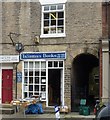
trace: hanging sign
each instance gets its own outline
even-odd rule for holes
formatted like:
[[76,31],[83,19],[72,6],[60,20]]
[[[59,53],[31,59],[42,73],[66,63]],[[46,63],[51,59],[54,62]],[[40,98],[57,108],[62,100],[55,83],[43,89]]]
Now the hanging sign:
[[20,58],[21,60],[32,59],[66,59],[66,52],[34,52],[30,53],[31,52],[27,53],[22,53],[20,54]]

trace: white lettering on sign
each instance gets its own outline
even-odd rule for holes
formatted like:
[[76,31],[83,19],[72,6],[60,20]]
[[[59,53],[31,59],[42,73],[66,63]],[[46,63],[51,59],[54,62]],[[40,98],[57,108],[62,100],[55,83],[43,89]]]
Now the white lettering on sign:
[[52,58],[57,59],[66,59],[66,52],[62,51],[64,52],[37,52],[27,53],[29,52],[25,53],[21,53],[20,56],[21,61],[22,60],[27,59],[54,59]]

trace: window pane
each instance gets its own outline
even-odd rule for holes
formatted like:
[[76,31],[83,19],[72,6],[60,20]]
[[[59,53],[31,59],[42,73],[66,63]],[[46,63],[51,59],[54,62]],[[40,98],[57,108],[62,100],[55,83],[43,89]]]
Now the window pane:
[[52,61],[48,62],[48,67],[52,67],[52,62],[50,62]]
[[50,10],[56,10],[56,5],[52,5],[50,8]]
[[28,62],[24,62],[24,68],[28,68]]
[[49,26],[49,20],[45,20],[44,22],[44,26]]
[[39,76],[39,70],[35,70],[35,76]]
[[26,85],[24,85],[24,91],[28,91],[28,86]]
[[41,76],[46,76],[46,70],[44,69],[42,69],[41,74]]
[[58,61],[54,61],[54,67],[58,67]]
[[29,77],[29,83],[32,84],[33,82],[33,77]]
[[36,85],[34,89],[36,90],[34,91],[39,91],[39,85]]
[[63,33],[64,32],[64,28],[62,27],[58,27],[58,33]]
[[44,11],[49,10],[49,6],[44,6]]
[[39,68],[39,62],[35,62],[35,68]]
[[44,19],[49,19],[49,13],[44,13]]
[[64,20],[58,20],[58,26],[65,24],[64,23],[63,24]]
[[58,18],[64,18],[64,12],[58,12]]
[[55,25],[56,27],[56,20],[51,20],[51,26]]
[[46,68],[46,62],[41,62],[41,68]]
[[41,86],[41,91],[46,91],[46,86],[44,85]]
[[33,92],[29,92],[29,97],[32,97],[33,96]]
[[29,76],[33,76],[33,71],[29,71]]
[[42,99],[45,99],[46,97],[46,93],[42,93],[41,95]]
[[42,84],[46,83],[46,77],[41,77],[41,83],[44,83]]
[[56,33],[56,27],[52,27],[51,29],[50,27],[50,33]]
[[50,13],[51,19],[56,19],[56,13]]
[[27,83],[28,81],[28,77],[25,77],[24,79],[24,83]]
[[33,62],[29,62],[29,68],[33,68]]
[[58,11],[59,9],[63,9],[63,5],[61,4],[57,6]]
[[29,91],[33,91],[33,85],[29,85]]
[[24,76],[28,76],[28,70],[26,70],[28,69],[24,70]]
[[59,61],[59,67],[63,67],[63,61]]
[[24,92],[24,98],[28,97],[27,96],[27,92]]
[[49,34],[49,28],[44,28],[44,34]]
[[35,84],[38,84],[39,82],[39,77],[35,77]]

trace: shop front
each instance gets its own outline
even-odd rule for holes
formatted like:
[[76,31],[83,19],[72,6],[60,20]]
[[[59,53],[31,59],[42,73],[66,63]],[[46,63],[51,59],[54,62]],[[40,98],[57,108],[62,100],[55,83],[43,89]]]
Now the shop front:
[[22,98],[30,97],[34,95],[39,96],[40,96],[40,100],[45,102],[47,107],[49,106],[53,106],[57,104],[58,105],[64,105],[64,61],[66,58],[66,52],[62,51],[60,52],[37,52],[21,53],[20,58],[22,61]]

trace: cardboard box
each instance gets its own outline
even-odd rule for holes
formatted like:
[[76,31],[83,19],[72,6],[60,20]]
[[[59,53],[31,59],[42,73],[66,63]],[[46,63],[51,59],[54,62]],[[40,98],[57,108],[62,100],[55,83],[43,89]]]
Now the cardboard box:
[[68,107],[66,106],[61,106],[60,108],[60,112],[63,113],[68,113],[69,111]]

